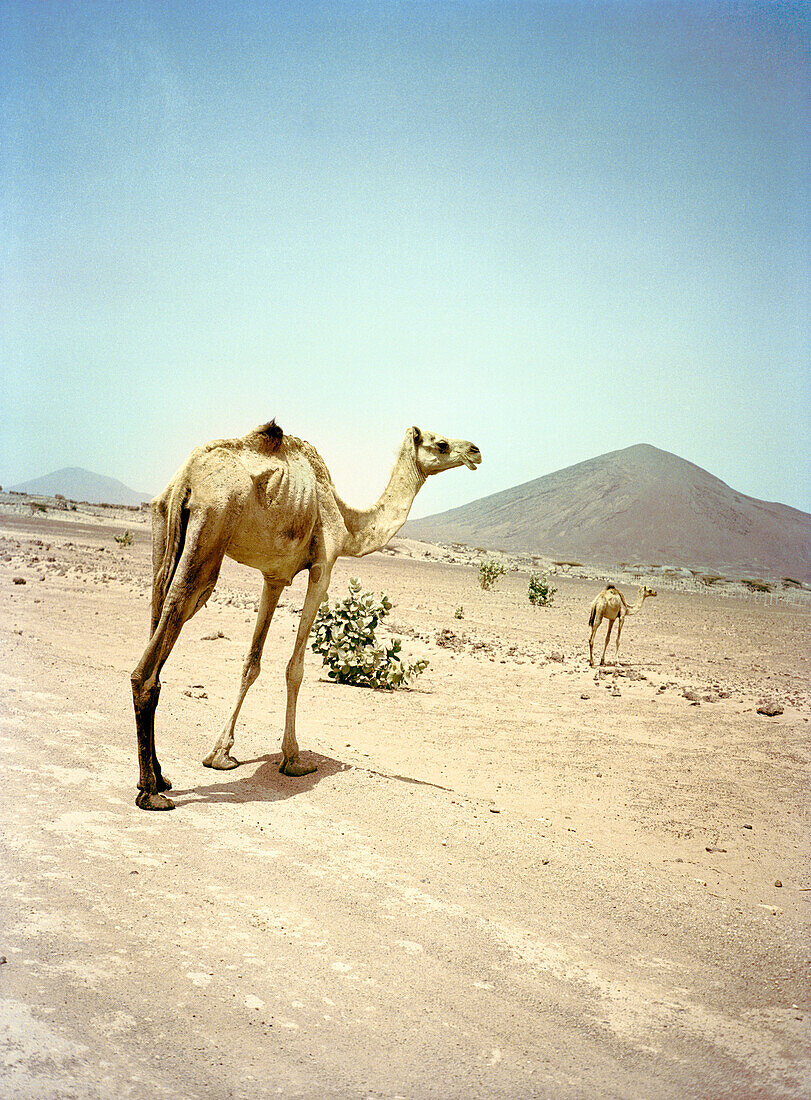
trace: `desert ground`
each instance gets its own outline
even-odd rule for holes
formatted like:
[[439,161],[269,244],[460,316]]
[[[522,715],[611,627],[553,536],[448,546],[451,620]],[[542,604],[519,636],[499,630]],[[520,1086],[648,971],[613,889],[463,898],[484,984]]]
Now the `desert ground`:
[[[1,1096],[44,1098],[460,1098],[775,1098],[811,1096],[809,897],[809,613],[801,608],[661,591],[624,628],[619,666],[588,667],[587,614],[601,582],[561,577],[551,608],[529,605],[526,573],[510,572],[485,593],[472,566],[437,560],[408,544],[336,567],[330,594],[340,596],[353,575],[395,604],[389,621],[407,657],[428,656],[428,670],[406,691],[386,692],[336,685],[311,651],[298,706],[298,743],[319,769],[301,780],[278,775],[285,674],[303,594],[303,577],[287,590],[270,630],[262,671],[243,708],[234,751],[242,766],[219,773],[201,766],[233,702],[261,585],[259,575],[227,561],[209,605],[188,623],[163,673],[156,744],[178,808],[167,814],[136,809],[137,762],[129,676],[147,641],[151,568],[146,516],[110,513],[81,517],[0,515],[0,745],[3,761],[0,978]],[[773,718],[757,712],[764,700],[783,706]],[[135,535],[131,546],[115,543],[126,527]]]

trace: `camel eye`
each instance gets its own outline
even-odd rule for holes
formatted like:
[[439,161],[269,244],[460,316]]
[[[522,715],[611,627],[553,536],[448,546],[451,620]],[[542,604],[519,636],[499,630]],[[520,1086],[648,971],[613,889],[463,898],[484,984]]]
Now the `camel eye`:
[[437,449],[440,453],[445,454],[449,452],[449,447],[448,443],[444,441],[440,441],[437,445]]

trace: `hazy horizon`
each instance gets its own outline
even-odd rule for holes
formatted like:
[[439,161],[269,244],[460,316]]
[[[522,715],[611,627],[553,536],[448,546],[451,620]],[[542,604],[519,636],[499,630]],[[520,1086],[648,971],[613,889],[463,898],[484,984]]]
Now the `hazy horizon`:
[[70,465],[82,467],[146,493],[158,492],[196,443],[240,434],[271,418],[319,448],[343,497],[362,505],[380,494],[406,427],[412,424],[473,440],[483,449],[484,465],[430,480],[415,504],[414,517],[443,511],[625,446],[646,442],[701,466],[742,494],[811,511],[808,294],[808,11],[804,5],[739,3],[302,3],[35,4],[7,1],[2,7],[2,280],[0,484],[17,485]]

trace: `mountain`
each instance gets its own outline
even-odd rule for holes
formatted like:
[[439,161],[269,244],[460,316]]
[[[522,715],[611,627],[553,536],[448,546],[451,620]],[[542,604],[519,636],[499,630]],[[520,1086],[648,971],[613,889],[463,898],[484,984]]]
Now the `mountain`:
[[35,479],[10,487],[16,491],[23,492],[33,495],[53,496],[58,493],[71,500],[124,505],[138,505],[151,499],[150,495],[134,491],[117,480],[97,474],[82,468],[67,467]]
[[707,471],[675,455],[644,443],[594,458],[449,511],[406,523],[402,535],[434,542],[458,542],[481,547],[525,552],[566,560],[605,564],[623,562],[670,565],[780,578],[786,576],[811,582],[811,515],[781,504],[764,502],[737,492]]

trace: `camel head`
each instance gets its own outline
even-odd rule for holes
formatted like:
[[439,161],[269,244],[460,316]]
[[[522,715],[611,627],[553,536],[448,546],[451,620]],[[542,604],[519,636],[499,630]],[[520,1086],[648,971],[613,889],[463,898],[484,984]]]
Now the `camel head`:
[[464,465],[473,471],[482,459],[480,449],[469,441],[450,438],[414,427],[409,431],[415,450],[415,458],[418,466],[424,477]]
[[640,595],[642,599],[649,597],[656,597],[658,592],[654,589],[649,588],[645,586],[640,586]]

